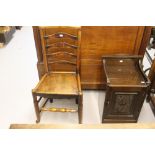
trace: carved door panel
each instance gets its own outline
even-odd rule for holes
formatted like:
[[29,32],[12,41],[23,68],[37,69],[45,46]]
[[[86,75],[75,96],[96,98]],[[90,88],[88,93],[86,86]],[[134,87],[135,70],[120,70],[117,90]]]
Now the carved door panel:
[[137,97],[138,99],[138,94],[137,92],[133,93],[116,92],[113,95],[113,100],[111,101],[115,104],[111,104],[111,109],[110,114],[116,115],[114,114],[127,115],[133,115],[134,113],[134,107]]
[[111,92],[107,92],[108,97],[107,98],[105,102],[104,109],[103,120],[105,119],[118,120],[116,121],[130,120],[136,122],[140,112],[143,101],[144,100],[143,93],[139,91],[131,92],[125,92],[113,91],[109,91]]

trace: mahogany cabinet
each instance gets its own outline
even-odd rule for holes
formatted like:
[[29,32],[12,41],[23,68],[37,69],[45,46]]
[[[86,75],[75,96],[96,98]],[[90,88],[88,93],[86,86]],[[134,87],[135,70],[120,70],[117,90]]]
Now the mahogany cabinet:
[[[105,75],[103,71],[102,56],[112,54],[126,54],[139,55],[143,55],[148,42],[151,30],[151,27],[139,26],[81,26],[81,67],[80,72],[82,88],[85,89],[101,89],[105,88],[106,80]],[[43,63],[43,57],[41,44],[40,39],[40,35],[39,30],[37,26],[36,25],[33,29],[35,41],[37,52],[38,61],[37,64],[39,76],[41,78],[44,74],[45,73]],[[61,32],[61,27],[60,30]]]
[[106,77],[106,86],[107,84],[106,95],[104,105],[103,117],[102,122],[109,122],[107,123],[114,122],[126,122],[130,123],[137,122],[144,100],[146,96],[147,90],[149,86],[150,82],[148,78],[147,78],[142,70],[142,56],[104,56],[103,59],[104,70]]

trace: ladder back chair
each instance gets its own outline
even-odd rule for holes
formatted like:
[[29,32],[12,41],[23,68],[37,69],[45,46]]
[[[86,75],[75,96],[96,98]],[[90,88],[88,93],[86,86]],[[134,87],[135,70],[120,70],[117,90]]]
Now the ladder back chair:
[[[37,85],[32,91],[33,100],[36,114],[37,118],[36,123],[40,122],[40,114],[42,111],[61,112],[78,112],[79,123],[82,123],[82,115],[83,105],[82,101],[83,95],[82,95],[80,79],[79,73],[80,69],[80,49],[81,35],[81,31],[80,27],[63,27],[56,26],[52,27],[39,27],[40,34],[42,47],[44,67],[46,72]],[[52,103],[54,98],[55,99],[61,99],[63,98],[75,98],[75,100],[78,106],[78,110],[66,108],[46,108],[45,105],[49,99]],[[40,102],[42,98],[46,98],[45,103],[41,106],[39,106],[39,102]]]

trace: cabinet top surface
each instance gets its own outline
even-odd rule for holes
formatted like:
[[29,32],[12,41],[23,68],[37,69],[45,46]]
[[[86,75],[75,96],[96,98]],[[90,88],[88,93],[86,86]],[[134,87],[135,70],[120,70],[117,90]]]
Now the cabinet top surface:
[[103,62],[105,70],[105,73],[107,78],[107,82],[112,85],[128,85],[126,86],[134,85],[145,86],[146,84],[146,80],[143,75],[143,74],[140,70],[139,64],[137,60],[129,58],[123,59],[125,58],[107,58],[109,59],[104,59]]

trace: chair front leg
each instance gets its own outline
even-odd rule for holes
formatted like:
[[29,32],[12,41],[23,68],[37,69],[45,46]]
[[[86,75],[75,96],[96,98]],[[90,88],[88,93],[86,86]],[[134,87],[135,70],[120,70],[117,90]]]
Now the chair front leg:
[[82,124],[83,114],[83,95],[81,93],[78,97],[78,112],[79,124]]
[[37,118],[36,123],[39,123],[40,121],[40,112],[38,103],[37,98],[37,96],[32,93],[34,105],[36,116]]
[[53,104],[53,99],[52,98],[49,99],[51,104],[52,102]]

